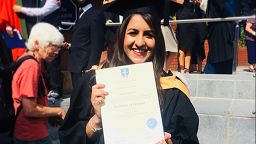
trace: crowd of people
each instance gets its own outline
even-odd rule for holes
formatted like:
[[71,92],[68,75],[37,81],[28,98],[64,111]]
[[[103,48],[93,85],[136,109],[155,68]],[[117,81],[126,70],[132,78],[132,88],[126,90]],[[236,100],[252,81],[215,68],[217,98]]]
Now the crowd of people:
[[[104,138],[101,113],[101,108],[109,94],[105,89],[106,85],[97,83],[95,79],[96,75],[93,66],[98,65],[98,69],[102,69],[132,64],[152,62],[156,84],[164,132],[163,138],[154,143],[165,144],[195,144],[199,143],[197,136],[199,118],[189,98],[188,88],[182,78],[174,75],[168,67],[174,58],[172,53],[178,53],[178,71],[183,74],[195,71],[207,74],[232,74],[234,50],[235,23],[231,21],[225,22],[177,24],[175,31],[168,22],[170,17],[174,16],[177,20],[206,18],[222,18],[240,15],[256,15],[255,2],[251,0],[242,0],[238,2],[233,0],[208,0],[207,8],[200,7],[204,0],[185,0],[181,2],[162,0],[106,0],[100,2],[105,3],[101,9],[95,8],[93,0],[72,0],[78,11],[77,20],[72,30],[71,42],[67,43],[59,29],[61,17],[61,0],[43,0],[37,1],[23,0],[23,5],[17,4],[15,0],[0,0],[0,35],[6,33],[11,39],[17,32],[19,37],[28,34],[25,47],[8,47],[4,38],[0,36],[0,65],[5,67],[22,57],[29,56],[34,58],[23,62],[14,74],[12,82],[12,95],[15,111],[17,115],[13,135],[8,136],[0,129],[0,143],[31,144],[50,144],[48,129],[48,117],[57,117],[63,121],[59,129],[60,144],[80,143],[87,144],[104,144]],[[49,107],[48,103],[62,98],[63,92],[63,77],[61,73],[61,49],[68,49],[69,53],[67,68],[71,75],[73,90],[70,97],[70,106],[67,112],[59,107]],[[249,71],[256,72],[256,24],[255,19],[248,19],[245,26],[248,55]],[[204,42],[207,38],[209,46],[206,65],[203,70],[202,61],[206,58]],[[117,22],[122,24],[116,28],[104,26],[106,22]],[[101,54],[104,50],[108,53],[106,59],[100,63]],[[21,26],[22,20],[26,20],[26,25]],[[172,45],[166,38],[172,38]],[[0,124],[7,120],[0,118]],[[2,79],[0,75],[0,83]]]

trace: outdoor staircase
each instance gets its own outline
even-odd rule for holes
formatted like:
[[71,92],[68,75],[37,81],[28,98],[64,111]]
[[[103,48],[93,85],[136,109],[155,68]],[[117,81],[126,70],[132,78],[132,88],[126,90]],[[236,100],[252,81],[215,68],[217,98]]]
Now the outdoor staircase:
[[230,75],[218,75],[210,74],[212,75],[200,74],[191,74],[185,75],[188,82],[191,95],[191,100],[199,116],[200,120],[198,136],[199,138],[200,144],[255,144],[255,84],[256,80],[255,76],[256,74],[244,71],[244,68],[239,68],[236,74]]
[[[191,100],[199,116],[200,121],[199,126],[198,137],[201,144],[255,144],[255,84],[256,82],[255,73],[244,71],[245,67],[238,67],[237,72],[231,75],[198,74],[186,74],[184,75],[187,81],[191,96]],[[59,144],[57,132],[57,128],[50,127],[50,136],[54,144]],[[67,110],[69,106],[69,98],[62,99],[64,100],[51,105],[60,106]]]

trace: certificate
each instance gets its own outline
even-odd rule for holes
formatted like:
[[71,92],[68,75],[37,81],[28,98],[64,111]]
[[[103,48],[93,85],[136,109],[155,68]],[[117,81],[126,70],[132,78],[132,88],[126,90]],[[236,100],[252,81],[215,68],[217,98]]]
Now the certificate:
[[136,64],[117,67],[111,68],[101,69],[96,71],[96,79],[97,83],[105,84],[106,86],[104,90],[110,93],[105,99],[105,104],[101,108],[102,121],[104,137],[105,144],[154,144],[160,140],[164,138],[164,134],[163,129],[160,109],[158,97],[154,75],[152,62],[147,62],[149,63]]

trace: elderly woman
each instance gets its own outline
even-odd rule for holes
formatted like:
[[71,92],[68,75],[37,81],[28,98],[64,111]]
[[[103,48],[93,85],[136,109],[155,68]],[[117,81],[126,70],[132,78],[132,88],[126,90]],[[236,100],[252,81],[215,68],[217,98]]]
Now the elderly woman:
[[62,108],[56,107],[48,107],[47,90],[42,74],[42,65],[44,61],[49,62],[53,60],[59,54],[60,46],[63,42],[64,39],[62,34],[53,26],[49,24],[45,23],[39,23],[34,25],[31,31],[27,44],[27,49],[30,50],[20,57],[30,56],[33,58],[27,60],[22,63],[16,71],[13,77],[12,84],[12,94],[14,101],[14,106],[17,117],[14,132],[15,144],[26,144],[30,143],[37,144],[48,144],[51,142],[48,138],[48,117],[52,116],[56,116],[64,120],[66,113]]
[[[158,93],[159,101],[162,114],[163,125],[165,133],[165,138],[154,143],[163,144],[172,144],[185,143],[189,144],[198,143],[197,135],[198,123],[198,117],[196,112],[188,97],[186,96],[187,90],[182,91],[178,88],[163,86],[161,79],[164,79],[169,76],[163,70],[165,58],[165,48],[163,36],[160,27],[160,21],[158,16],[155,12],[157,8],[151,7],[158,4],[160,0],[134,1],[121,1],[116,0],[115,2],[119,2],[127,7],[126,3],[139,4],[128,8],[133,10],[128,15],[124,14],[125,18],[118,31],[117,34],[114,46],[110,49],[106,62],[101,68],[106,68],[132,64],[137,64],[147,62],[152,62],[153,64]],[[68,113],[60,130],[60,139],[62,144],[74,143],[85,144],[104,144],[104,137],[101,122],[101,105],[104,104],[104,100],[108,97],[108,92],[104,90],[105,86],[104,84],[95,83],[95,71],[91,70],[82,77],[73,93],[73,98]],[[153,1],[152,4],[145,6],[149,1]],[[123,8],[123,12],[128,10]],[[142,89],[142,91],[146,91],[146,89]],[[137,130],[135,126],[133,130]],[[141,6],[142,2],[144,7]],[[166,82],[172,82],[167,80]]]

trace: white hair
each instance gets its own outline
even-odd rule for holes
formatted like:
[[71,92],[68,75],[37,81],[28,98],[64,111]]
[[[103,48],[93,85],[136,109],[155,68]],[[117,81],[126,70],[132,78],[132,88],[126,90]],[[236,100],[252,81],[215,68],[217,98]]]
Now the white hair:
[[59,32],[59,30],[52,25],[47,23],[40,22],[40,23],[35,24],[32,28],[27,43],[27,48],[32,51],[35,50],[35,49],[34,45],[36,41],[38,41],[40,46],[40,48],[44,48],[50,44],[50,43],[54,45],[61,45],[63,43],[64,39],[63,35]]

